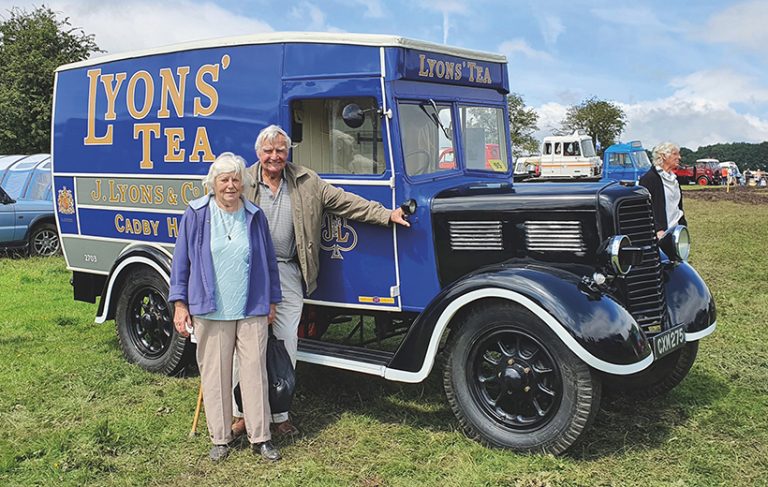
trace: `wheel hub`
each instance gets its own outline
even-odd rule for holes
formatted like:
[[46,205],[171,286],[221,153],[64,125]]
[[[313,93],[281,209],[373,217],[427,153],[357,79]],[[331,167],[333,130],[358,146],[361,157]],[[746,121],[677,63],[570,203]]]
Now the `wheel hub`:
[[504,365],[498,375],[499,378],[502,382],[507,394],[526,393],[530,391],[532,382],[535,381],[535,377],[533,377],[531,368],[520,364],[521,363],[515,363],[513,359],[509,359],[510,365]]
[[552,356],[540,341],[524,332],[510,329],[501,329],[490,332],[479,339],[472,348],[469,375],[472,391],[481,407],[489,417],[506,427],[515,430],[531,430],[542,426],[554,415],[562,397],[562,386],[559,371]]
[[150,358],[161,355],[169,344],[172,334],[171,323],[168,308],[163,297],[153,289],[147,289],[137,295],[132,308],[133,323],[131,336],[136,348],[145,356]]

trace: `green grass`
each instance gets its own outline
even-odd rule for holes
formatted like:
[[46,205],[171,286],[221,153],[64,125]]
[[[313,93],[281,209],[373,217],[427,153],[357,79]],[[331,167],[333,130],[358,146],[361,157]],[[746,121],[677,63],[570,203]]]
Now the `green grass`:
[[203,420],[200,435],[188,439],[199,383],[197,378],[171,378],[150,374],[126,363],[119,351],[112,324],[94,325],[95,305],[74,301],[63,259],[0,258],[0,485],[357,485],[361,486],[464,485],[507,485],[527,487],[593,485],[691,486],[768,484],[768,355],[766,317],[768,313],[768,207],[687,199],[686,208],[693,240],[692,262],[713,290],[718,304],[718,331],[702,342],[698,360],[684,382],[664,398],[651,401],[604,400],[596,422],[580,444],[565,456],[523,455],[483,447],[463,436],[443,397],[440,374],[435,373],[422,385],[397,384],[368,376],[303,364],[299,365],[296,415],[304,436],[294,443],[280,443],[284,460],[274,465],[265,464],[244,448],[236,450],[222,466],[207,461],[208,444]]

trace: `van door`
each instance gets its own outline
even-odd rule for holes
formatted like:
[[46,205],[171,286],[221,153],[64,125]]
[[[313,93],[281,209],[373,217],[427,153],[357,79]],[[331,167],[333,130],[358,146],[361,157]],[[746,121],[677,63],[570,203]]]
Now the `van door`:
[[[322,178],[335,186],[370,200],[380,202],[386,209],[394,208],[394,187],[382,119],[380,114],[381,90],[371,89],[371,83],[359,83],[347,81],[344,91],[337,96],[335,88],[310,97],[293,96],[288,99],[291,133],[294,143],[292,160],[317,172]],[[320,242],[320,270],[317,289],[304,302],[354,308],[400,310],[400,305],[397,260],[395,250],[395,233],[392,228],[358,222],[326,212],[323,216],[323,224]],[[310,86],[316,90],[322,83],[297,82],[295,87],[286,82],[286,92],[294,95]],[[355,113],[359,123],[345,123],[343,115],[345,108]],[[356,89],[349,90],[349,83],[358,85]],[[351,91],[355,96],[343,96]]]

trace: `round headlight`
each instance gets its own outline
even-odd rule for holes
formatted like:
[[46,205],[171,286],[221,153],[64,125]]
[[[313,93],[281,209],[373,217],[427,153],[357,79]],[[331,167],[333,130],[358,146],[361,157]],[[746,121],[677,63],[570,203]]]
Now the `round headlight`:
[[630,246],[631,243],[628,237],[624,235],[617,235],[610,238],[607,249],[610,265],[614,272],[620,275],[625,275],[629,273],[631,269],[631,264],[622,251],[623,248]]
[[685,226],[679,225],[673,229],[672,235],[676,253],[679,260],[687,261],[690,251],[690,236],[689,232]]

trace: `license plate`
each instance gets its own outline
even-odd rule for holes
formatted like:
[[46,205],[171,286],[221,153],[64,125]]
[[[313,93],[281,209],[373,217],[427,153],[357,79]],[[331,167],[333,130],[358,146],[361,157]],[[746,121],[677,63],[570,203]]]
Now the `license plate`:
[[652,343],[654,355],[656,360],[684,346],[686,342],[684,326],[679,324],[678,326],[660,333],[652,338]]

